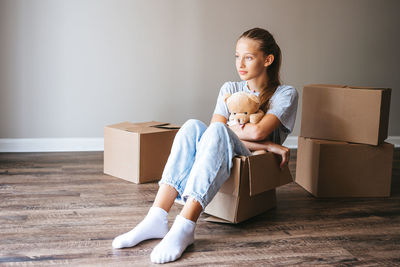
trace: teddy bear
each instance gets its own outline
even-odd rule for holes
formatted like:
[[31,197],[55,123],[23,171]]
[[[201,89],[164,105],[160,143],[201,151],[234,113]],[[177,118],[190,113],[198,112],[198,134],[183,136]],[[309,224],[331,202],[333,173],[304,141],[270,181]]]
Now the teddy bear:
[[[237,92],[233,94],[226,94],[224,99],[226,104],[227,104],[228,110],[230,114],[229,119],[229,124],[232,125],[238,124],[243,125],[248,122],[253,123],[257,123],[261,120],[265,113],[260,109],[260,102],[259,98],[255,95],[250,93],[241,92]],[[252,152],[253,155],[263,154],[267,152],[264,150],[257,150]]]
[[242,125],[249,122],[252,123],[257,123],[261,120],[264,115],[263,111],[259,109],[260,107],[260,103],[259,99],[256,95],[249,93],[241,92],[237,92],[233,94],[225,94],[225,102],[227,105],[230,114],[229,119],[229,124],[231,125],[238,124]]

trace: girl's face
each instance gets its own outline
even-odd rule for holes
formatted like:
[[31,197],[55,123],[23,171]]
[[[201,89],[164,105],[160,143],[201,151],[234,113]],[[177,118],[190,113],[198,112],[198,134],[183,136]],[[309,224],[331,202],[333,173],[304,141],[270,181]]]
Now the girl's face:
[[237,42],[236,47],[236,51],[235,55],[236,61],[236,68],[241,79],[244,80],[249,80],[260,77],[262,75],[266,75],[266,67],[270,64],[264,54],[260,49],[260,45],[259,42],[249,38],[240,38]]

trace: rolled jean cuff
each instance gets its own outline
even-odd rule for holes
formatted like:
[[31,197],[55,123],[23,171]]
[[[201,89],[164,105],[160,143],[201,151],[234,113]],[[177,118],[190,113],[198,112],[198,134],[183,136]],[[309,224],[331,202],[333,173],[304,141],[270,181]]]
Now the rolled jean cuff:
[[185,203],[186,203],[187,199],[190,197],[194,199],[198,202],[199,202],[202,207],[203,210],[203,212],[208,203],[204,203],[206,202],[198,193],[194,192],[188,192],[190,193],[185,193],[182,195],[181,195]]
[[160,187],[163,184],[168,185],[172,187],[177,191],[179,195],[182,195],[183,191],[183,190],[177,183],[177,181],[175,181],[167,179],[161,179],[158,183]]

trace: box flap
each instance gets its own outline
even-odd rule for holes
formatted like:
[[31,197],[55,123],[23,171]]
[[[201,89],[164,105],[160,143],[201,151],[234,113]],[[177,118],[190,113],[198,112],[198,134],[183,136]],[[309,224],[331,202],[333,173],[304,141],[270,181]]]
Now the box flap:
[[267,152],[266,154],[254,155],[248,157],[249,175],[250,193],[250,197],[261,193],[289,183],[293,181],[290,171],[286,163],[282,171],[279,166],[281,161],[281,157],[271,152]]
[[204,212],[210,215],[215,216],[224,220],[235,223],[236,219],[237,211],[239,199],[239,197],[234,195],[228,194],[218,191],[217,193],[211,201],[205,208]]
[[167,130],[176,129],[180,129],[180,126],[179,125],[175,125],[167,123],[166,124],[156,125],[150,126],[153,127],[161,129],[169,129]]
[[345,85],[324,84],[323,84],[311,84],[303,86],[306,87],[318,87],[335,88],[344,88],[357,89],[374,90],[382,90],[384,91],[391,90],[390,88],[378,87],[359,86]]
[[107,126],[105,127],[113,128],[129,132],[140,133],[140,134],[151,133],[161,132],[166,131],[175,130],[180,128],[180,126],[170,124],[170,123],[159,122],[155,121],[152,121],[148,122],[144,122],[136,123],[128,122],[124,122],[112,125]]
[[142,128],[152,126],[158,126],[167,125],[170,123],[156,122],[158,121],[142,122],[134,123],[126,121],[124,122],[123,122],[111,125],[106,126],[106,127],[119,129],[121,130],[125,130],[137,128]]
[[241,161],[245,160],[240,157],[242,156],[235,156],[233,160],[233,165],[231,169],[230,177],[224,182],[224,184],[220,187],[219,192],[229,194],[235,196],[239,196],[240,179],[240,175],[242,167]]
[[105,126],[105,128],[109,128],[122,129],[122,130],[127,128],[128,127],[129,127],[133,124],[130,122],[126,121],[124,122],[123,122],[115,124]]
[[337,88],[342,88],[343,86],[343,85],[327,84],[309,84],[304,86],[305,87],[322,87]]
[[210,222],[225,223],[230,224],[233,223],[227,220],[222,219],[214,216],[210,216],[206,218],[203,220]]
[[358,89],[374,90],[380,90],[384,91],[391,90],[390,88],[374,87],[366,87],[350,86],[345,86],[345,88]]
[[156,128],[155,126],[159,127],[164,126],[170,124],[168,123],[159,122],[155,121],[150,121],[152,122],[136,123],[132,123],[131,126],[128,127],[124,129],[123,130],[131,132],[141,133],[142,134],[146,133],[150,133],[164,131],[167,129]]

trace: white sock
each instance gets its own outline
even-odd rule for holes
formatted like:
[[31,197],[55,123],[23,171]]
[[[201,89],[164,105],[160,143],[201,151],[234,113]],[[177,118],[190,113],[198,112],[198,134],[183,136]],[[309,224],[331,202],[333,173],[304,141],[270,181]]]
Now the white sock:
[[174,261],[180,257],[185,249],[194,242],[194,232],[196,223],[178,214],[170,230],[162,240],[153,250],[150,257],[153,263],[164,263]]
[[157,207],[151,207],[148,213],[144,219],[134,228],[130,231],[124,234],[118,236],[113,240],[112,244],[113,248],[118,248],[131,247],[136,245],[140,242],[144,240],[156,238],[163,238],[167,234],[168,230],[168,222],[167,217],[168,213],[164,209]]

